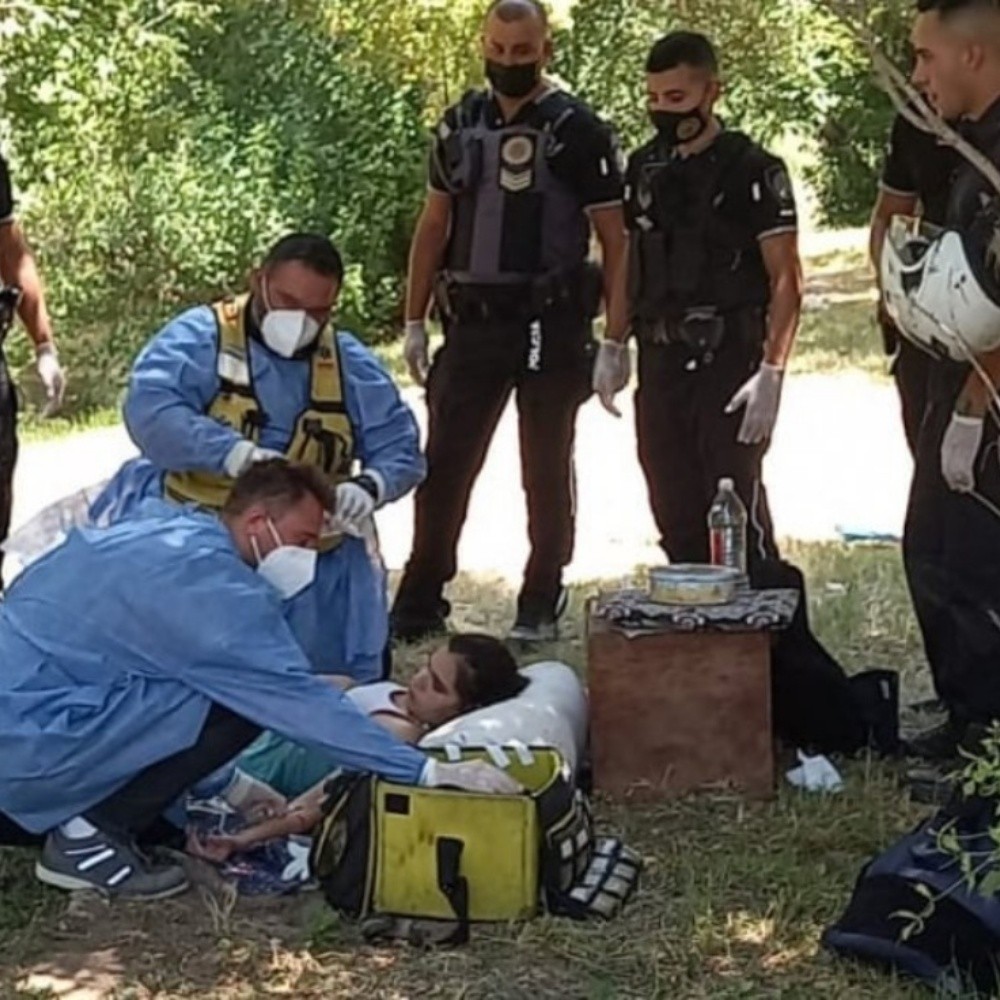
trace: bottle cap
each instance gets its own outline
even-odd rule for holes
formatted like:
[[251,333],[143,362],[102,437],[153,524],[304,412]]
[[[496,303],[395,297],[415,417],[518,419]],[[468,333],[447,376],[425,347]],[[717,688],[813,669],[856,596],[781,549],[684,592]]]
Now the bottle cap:
[[725,477],[719,479],[718,486],[718,490],[734,490],[735,486],[733,478]]

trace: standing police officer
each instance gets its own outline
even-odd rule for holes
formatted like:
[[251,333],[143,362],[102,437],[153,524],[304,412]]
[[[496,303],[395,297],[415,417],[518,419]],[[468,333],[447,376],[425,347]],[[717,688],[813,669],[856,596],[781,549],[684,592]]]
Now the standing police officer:
[[[41,281],[32,252],[15,217],[13,197],[7,162],[0,156],[0,277],[5,284],[21,290],[18,312],[34,344],[37,369],[48,397],[47,412],[52,413],[61,404],[65,387],[65,377],[59,363]],[[16,425],[18,412],[16,393],[3,353],[3,340],[9,324],[13,301],[0,303],[5,315],[0,324],[0,547],[6,540],[10,524],[13,500],[13,479],[18,449]],[[0,548],[0,569],[3,561],[3,552]],[[3,580],[0,574],[0,592],[3,588]]]
[[[897,711],[894,684],[883,672],[869,671],[850,679],[810,632],[802,573],[778,557],[760,470],[777,415],[784,369],[797,328],[801,303],[801,270],[797,248],[797,218],[791,183],[783,162],[740,133],[726,130],[712,112],[721,90],[715,53],[708,39],[697,33],[675,31],[653,45],[646,64],[649,113],[657,135],[630,157],[626,177],[626,217],[630,233],[629,292],[631,322],[638,339],[639,371],[636,412],[639,453],[664,551],[675,562],[709,562],[707,514],[721,477],[731,478],[748,511],[748,571],[755,587],[792,587],[802,595],[790,628],[775,637],[772,650],[772,715],[776,735],[792,744],[825,752],[856,751],[867,744],[889,753],[894,749]],[[609,375],[603,386],[609,399],[625,382]]]
[[631,236],[629,279],[632,320],[639,344],[639,385],[635,402],[639,453],[663,549],[674,562],[708,562],[706,516],[720,478],[731,477],[749,513],[748,554],[750,568],[777,555],[760,467],[777,415],[784,368],[797,327],[801,298],[801,270],[797,251],[796,212],[791,183],[783,163],[740,133],[726,130],[712,112],[720,91],[716,55],[707,37],[683,30],[666,35],[651,48],[646,65],[649,113],[657,135],[630,157],[626,177],[626,217]]
[[[1000,465],[996,418],[987,419],[991,400],[1000,382],[1000,349],[979,354],[980,374],[967,362],[945,357],[932,363],[925,411],[917,443],[914,475],[904,536],[904,558],[910,587],[937,693],[950,712],[947,726],[919,742],[917,748],[929,756],[948,756],[963,740],[973,745],[987,723],[1000,717]],[[1000,166],[1000,8],[986,0],[920,0],[912,35],[915,58],[913,81],[946,121],[962,121],[965,138],[994,164]],[[954,175],[945,220],[949,235],[931,244],[936,262],[924,281],[915,271],[893,287],[883,284],[889,305],[907,303],[913,293],[921,305],[900,328],[919,333],[929,316],[938,316],[967,342],[979,330],[995,330],[1000,323],[1000,292],[993,273],[1000,214],[998,194],[975,166],[963,161]],[[938,339],[949,337],[943,326]]]
[[[603,251],[603,288],[608,301],[609,335],[619,340],[625,335],[618,276],[626,251],[620,170],[614,135],[583,103],[547,82],[541,73],[553,54],[546,12],[536,0],[496,0],[487,12],[482,39],[489,90],[471,92],[446,112],[437,129],[431,157],[429,191],[412,243],[407,294],[405,356],[416,382],[426,383],[429,414],[428,476],[416,493],[414,546],[393,606],[394,635],[411,640],[443,628],[449,608],[442,590],[456,572],[456,550],[472,487],[510,393],[515,390],[519,416],[522,480],[527,499],[531,553],[525,570],[512,637],[527,641],[554,637],[564,598],[562,571],[571,558],[574,530],[572,451],[577,410],[590,393],[593,362],[591,328],[602,291],[602,273],[586,263],[592,225]],[[433,293],[442,317],[446,341],[428,370],[426,313]]]
[[[881,250],[891,218],[895,215],[912,215],[918,212],[925,221],[937,225],[944,225],[949,192],[957,162],[954,150],[931,134],[918,128],[902,115],[897,115],[892,126],[877,199],[871,219],[869,251],[871,259],[878,274]],[[933,356],[901,335],[879,301],[878,319],[886,352],[893,357],[892,369],[900,399],[904,431],[911,454],[915,453],[921,424],[925,409]]]

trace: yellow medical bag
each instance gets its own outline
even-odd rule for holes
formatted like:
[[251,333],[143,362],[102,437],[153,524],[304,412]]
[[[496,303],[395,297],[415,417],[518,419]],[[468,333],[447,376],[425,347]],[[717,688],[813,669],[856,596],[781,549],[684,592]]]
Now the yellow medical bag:
[[[638,858],[618,841],[596,841],[587,799],[573,784],[568,768],[556,750],[518,746],[450,749],[429,752],[447,760],[485,759],[506,770],[527,789],[524,794],[510,796],[398,785],[367,774],[339,778],[329,784],[325,817],[314,839],[311,865],[331,907],[361,919],[374,914],[458,922],[453,942],[465,939],[469,922],[522,920],[534,916],[542,905],[551,911],[581,916],[617,910],[634,888],[639,868]],[[603,912],[601,906],[588,907],[591,897],[603,893],[606,876],[615,876],[615,905]],[[601,845],[617,844],[615,856],[601,861],[599,875],[589,874]]]

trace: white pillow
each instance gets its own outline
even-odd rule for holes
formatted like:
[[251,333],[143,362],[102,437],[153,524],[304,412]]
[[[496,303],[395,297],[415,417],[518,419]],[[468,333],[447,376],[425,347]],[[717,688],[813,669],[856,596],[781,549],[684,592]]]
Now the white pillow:
[[531,746],[552,746],[560,752],[574,772],[582,756],[586,743],[588,714],[586,697],[582,683],[574,670],[563,662],[549,661],[530,665],[521,671],[530,681],[521,693],[512,699],[460,716],[425,735],[420,742],[421,747],[441,747],[447,744],[468,745],[499,744],[518,742]]

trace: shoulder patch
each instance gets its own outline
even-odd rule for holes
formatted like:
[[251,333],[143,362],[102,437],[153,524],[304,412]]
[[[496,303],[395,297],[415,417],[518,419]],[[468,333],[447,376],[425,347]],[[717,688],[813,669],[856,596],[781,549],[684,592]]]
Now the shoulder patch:
[[789,207],[794,205],[794,192],[790,177],[784,165],[779,163],[766,168],[764,178],[766,185],[781,207]]
[[609,143],[615,165],[619,173],[623,175],[627,172],[628,161],[621,143],[617,134],[614,130],[609,129]]

